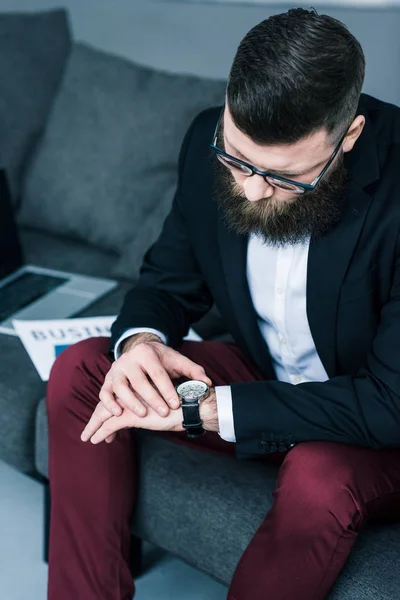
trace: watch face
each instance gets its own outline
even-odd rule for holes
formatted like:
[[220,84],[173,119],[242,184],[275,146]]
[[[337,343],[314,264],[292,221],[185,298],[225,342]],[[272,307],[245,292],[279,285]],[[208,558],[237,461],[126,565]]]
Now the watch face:
[[177,389],[178,394],[188,401],[195,400],[207,391],[208,387],[207,384],[201,381],[191,380],[192,381],[185,382],[179,385]]

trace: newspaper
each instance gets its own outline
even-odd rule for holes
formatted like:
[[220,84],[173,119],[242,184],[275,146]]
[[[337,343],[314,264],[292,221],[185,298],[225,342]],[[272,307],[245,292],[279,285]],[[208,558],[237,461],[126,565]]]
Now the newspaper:
[[[24,346],[43,381],[48,381],[52,365],[59,354],[67,347],[81,340],[92,337],[111,336],[111,326],[117,316],[103,316],[101,317],[73,318],[54,320],[13,320],[13,325]],[[199,341],[203,340],[191,327],[184,340]]]

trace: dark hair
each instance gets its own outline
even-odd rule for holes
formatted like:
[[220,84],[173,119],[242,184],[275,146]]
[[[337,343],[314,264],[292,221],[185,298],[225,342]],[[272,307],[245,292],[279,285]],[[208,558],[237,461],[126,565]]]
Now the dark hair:
[[365,73],[365,58],[361,45],[343,23],[327,15],[318,15],[315,9],[309,10],[298,8],[266,19],[251,29],[240,43],[231,68],[227,88],[227,103],[235,125],[258,144],[293,143],[324,127],[336,144],[355,117]]

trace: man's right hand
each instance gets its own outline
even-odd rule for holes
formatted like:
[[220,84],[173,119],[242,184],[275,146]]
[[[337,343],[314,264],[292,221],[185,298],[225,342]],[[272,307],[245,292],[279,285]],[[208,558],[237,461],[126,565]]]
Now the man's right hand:
[[151,333],[139,333],[125,340],[122,347],[123,353],[112,365],[106,376],[99,395],[100,400],[109,412],[118,417],[122,412],[121,407],[130,409],[138,415],[144,417],[147,413],[146,405],[150,406],[162,416],[168,416],[169,408],[176,409],[180,406],[178,395],[171,380],[182,376],[192,379],[200,380],[212,387],[212,382],[207,376],[203,367],[197,364],[162,342],[159,337]]

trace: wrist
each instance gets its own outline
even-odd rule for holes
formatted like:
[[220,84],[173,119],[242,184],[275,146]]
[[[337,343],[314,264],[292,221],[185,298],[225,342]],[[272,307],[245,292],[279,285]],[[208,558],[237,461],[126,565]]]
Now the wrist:
[[155,334],[148,332],[140,332],[142,333],[135,334],[127,338],[122,342],[121,347],[121,352],[124,353],[128,351],[140,343],[147,342],[156,342],[163,343],[160,337]]
[[203,428],[207,431],[219,432],[219,425],[217,405],[215,388],[211,386],[209,394],[207,397],[200,400],[200,417],[203,423]]

